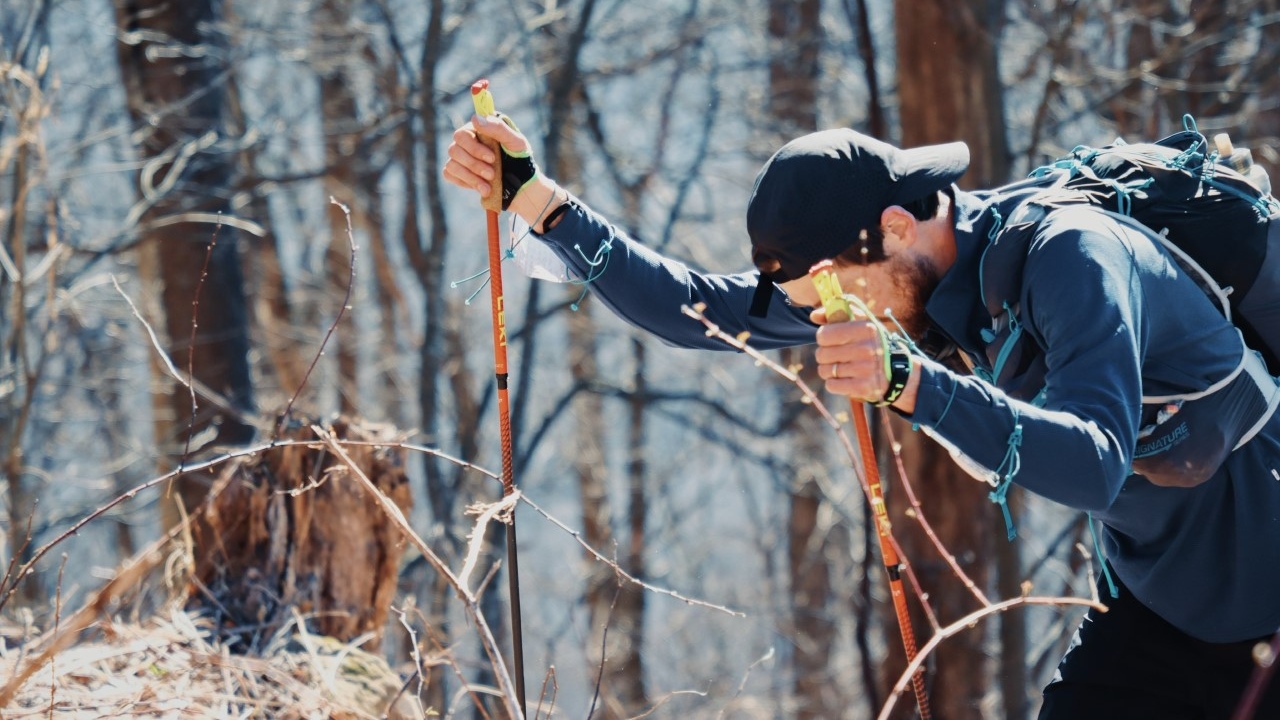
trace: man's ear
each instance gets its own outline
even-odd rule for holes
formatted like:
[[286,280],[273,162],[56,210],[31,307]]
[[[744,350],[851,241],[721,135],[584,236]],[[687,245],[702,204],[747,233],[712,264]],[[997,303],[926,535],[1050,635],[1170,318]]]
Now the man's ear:
[[915,242],[917,219],[901,206],[894,205],[885,208],[881,216],[881,227],[885,237],[885,254],[891,254],[898,249],[909,246]]

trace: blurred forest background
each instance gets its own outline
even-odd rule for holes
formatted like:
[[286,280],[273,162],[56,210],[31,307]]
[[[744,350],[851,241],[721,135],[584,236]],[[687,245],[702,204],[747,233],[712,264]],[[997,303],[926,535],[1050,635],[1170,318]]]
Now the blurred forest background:
[[[542,168],[645,243],[707,271],[749,268],[744,208],[757,167],[785,140],[815,129],[847,125],[904,145],[966,140],[974,156],[966,187],[1006,183],[1077,145],[1170,135],[1191,112],[1205,133],[1228,132],[1274,174],[1280,159],[1280,0],[158,0],[0,0],[0,476],[4,480],[2,612],[26,633],[4,636],[8,647],[31,641],[94,595],[126,562],[182,522],[223,475],[220,464],[133,492],[152,478],[278,438],[313,439],[312,422],[385,446],[365,459],[432,552],[457,570],[473,525],[466,506],[499,499],[502,487],[480,469],[500,466],[487,292],[482,292],[486,232],[475,196],[442,183],[440,170],[452,130],[471,116],[470,83],[490,77],[498,104],[530,137]],[[835,436],[790,383],[741,354],[675,351],[613,319],[582,285],[529,282],[507,263],[506,298],[517,484],[547,513],[518,509],[526,675],[532,707],[554,687],[556,717],[875,718],[904,662],[856,475]],[[274,449],[272,473],[299,481],[259,502],[234,493],[191,539],[192,601],[227,625],[237,608],[264,622],[298,606],[298,622],[382,654],[425,705],[446,713],[481,713],[462,690],[496,683],[464,604],[419,547],[407,546],[378,511],[315,502],[311,604],[264,590],[281,567],[227,571],[234,522],[300,522],[297,498],[356,482],[306,452]],[[1093,568],[1085,519],[1023,494],[1011,496],[1020,538],[1010,543],[985,487],[956,471],[941,451],[896,421],[889,424],[922,508],[957,563],[991,601],[1023,594],[1090,596]],[[936,717],[1030,717],[1081,613],[1080,607],[1039,607],[1006,612],[944,642],[927,663]],[[918,530],[896,479],[888,484],[896,531],[935,615],[916,617],[919,639],[983,606]],[[94,612],[142,622],[168,591],[159,572]],[[477,600],[503,648],[511,638],[500,566]],[[324,623],[320,609],[380,605],[353,627]],[[741,615],[639,588],[620,572]],[[41,556],[36,552],[115,498],[123,498]],[[502,564],[499,529],[474,578]],[[361,567],[374,543],[383,560],[370,579],[350,580]],[[334,601],[329,585],[356,587],[370,601]],[[803,349],[777,356],[784,365],[813,363]],[[614,563],[594,560],[579,538]]]

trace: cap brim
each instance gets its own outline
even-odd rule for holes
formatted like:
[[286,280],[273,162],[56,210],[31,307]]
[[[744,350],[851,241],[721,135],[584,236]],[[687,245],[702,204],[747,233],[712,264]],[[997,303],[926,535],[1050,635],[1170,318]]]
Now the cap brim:
[[905,149],[896,154],[894,165],[891,169],[896,176],[895,198],[897,202],[910,202],[950,186],[966,172],[970,162],[970,154],[966,144],[961,141],[942,144]]

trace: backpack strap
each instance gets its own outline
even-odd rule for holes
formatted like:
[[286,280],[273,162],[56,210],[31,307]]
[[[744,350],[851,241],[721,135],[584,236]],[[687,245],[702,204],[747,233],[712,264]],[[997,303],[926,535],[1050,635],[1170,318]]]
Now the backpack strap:
[[1045,369],[1042,349],[1032,334],[1027,333],[1019,316],[1023,285],[1023,272],[1037,228],[1056,211],[1065,207],[1086,204],[1080,201],[1070,202],[1070,197],[1050,188],[1029,196],[1011,207],[1006,205],[1009,217],[1006,222],[996,213],[988,237],[990,241],[979,262],[979,285],[984,306],[992,324],[978,333],[984,343],[983,364],[972,367],[974,374],[1001,387],[1013,397],[1034,402],[1041,390]]
[[1069,204],[1085,204],[1077,199],[1073,202],[1070,194],[1051,188],[1027,199],[1014,208],[1007,221],[1001,217],[997,208],[993,207],[994,220],[988,235],[989,243],[983,252],[979,262],[979,288],[984,305],[989,315],[995,320],[1006,314],[1009,307],[1017,305],[1021,296],[1022,276],[1031,241],[1038,227],[1054,210]]

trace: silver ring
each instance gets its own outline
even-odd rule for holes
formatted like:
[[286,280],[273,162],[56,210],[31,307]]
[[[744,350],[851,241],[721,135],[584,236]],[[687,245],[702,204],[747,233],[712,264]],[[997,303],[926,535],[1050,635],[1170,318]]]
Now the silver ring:
[[832,375],[832,379],[838,378],[838,363],[833,363]]

